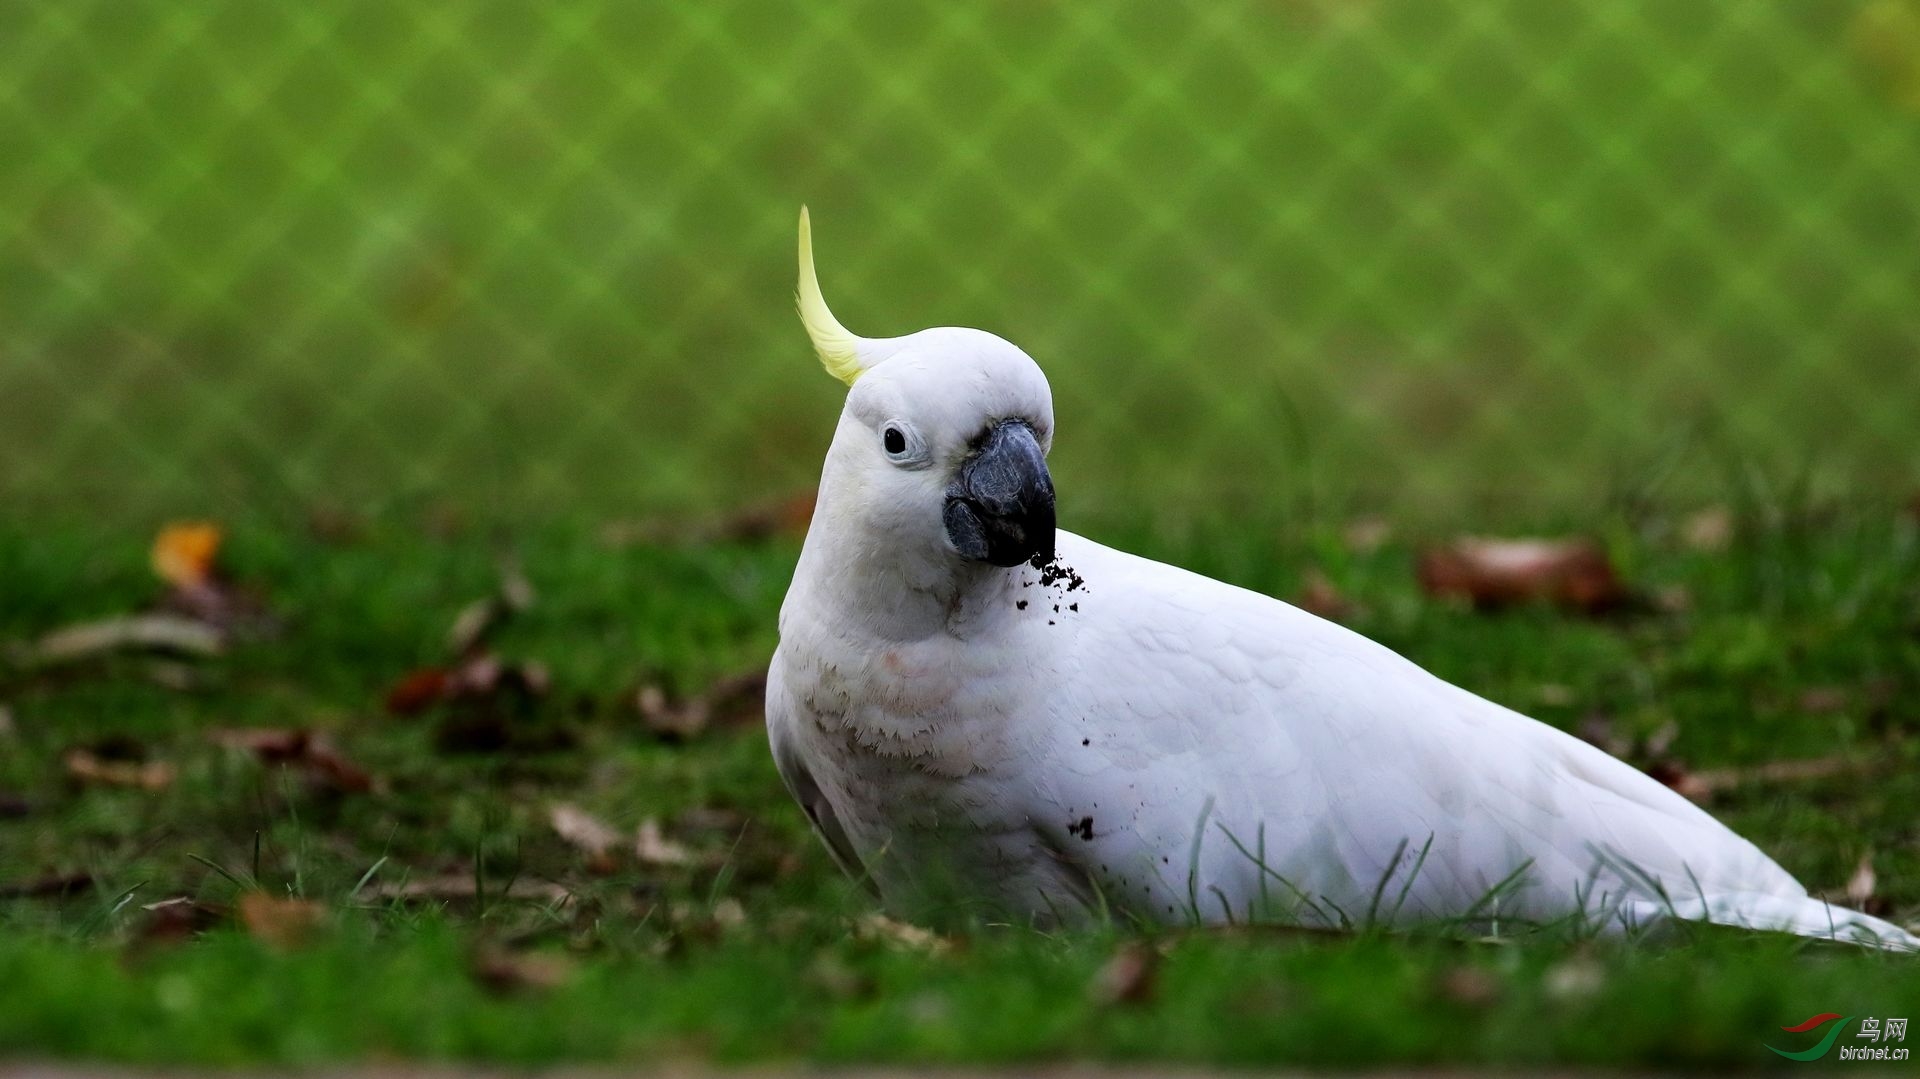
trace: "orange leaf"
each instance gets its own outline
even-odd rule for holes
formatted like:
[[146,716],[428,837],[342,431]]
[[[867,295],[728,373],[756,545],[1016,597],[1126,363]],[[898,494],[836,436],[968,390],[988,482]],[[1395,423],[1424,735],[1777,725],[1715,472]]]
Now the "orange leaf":
[[69,775],[81,784],[138,788],[156,792],[168,788],[177,776],[172,764],[158,761],[149,762],[106,760],[85,749],[73,749],[65,755],[64,762]]
[[219,525],[209,522],[175,522],[163,527],[156,539],[150,556],[154,572],[164,581],[178,588],[188,588],[206,584],[212,579],[215,563],[223,538],[223,531]]
[[254,891],[243,894],[238,901],[238,911],[242,925],[250,935],[276,948],[293,948],[303,943],[324,920],[326,910],[318,903],[306,900],[276,897],[263,892]]
[[1420,552],[1417,567],[1418,580],[1429,595],[1465,599],[1482,610],[1541,600],[1584,613],[1597,613],[1618,607],[1630,597],[1602,547],[1590,540],[1495,539],[1471,537]]

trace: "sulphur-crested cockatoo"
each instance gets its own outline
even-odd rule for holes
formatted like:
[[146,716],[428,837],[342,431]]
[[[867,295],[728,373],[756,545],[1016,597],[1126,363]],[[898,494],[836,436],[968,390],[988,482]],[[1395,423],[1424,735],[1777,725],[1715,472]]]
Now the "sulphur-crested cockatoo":
[[1317,926],[1434,921],[1488,928],[1565,922],[1605,931],[1677,917],[1920,949],[1920,939],[1884,921],[1819,901],[1758,849],[1672,790],[1578,739],[1442,681],[1382,646],[1285,603],[1058,531],[1046,455],[1055,435],[1049,385],[1036,363],[1008,341],[974,328],[936,328],[886,340],[855,337],[831,315],[817,283],[806,211],[801,211],[798,310],[821,362],[850,389],[824,464],[815,512],[781,615],[765,702],[773,755],[784,779],[838,862],[899,914],[1067,924],[1108,916],[1169,923],[1271,921]]

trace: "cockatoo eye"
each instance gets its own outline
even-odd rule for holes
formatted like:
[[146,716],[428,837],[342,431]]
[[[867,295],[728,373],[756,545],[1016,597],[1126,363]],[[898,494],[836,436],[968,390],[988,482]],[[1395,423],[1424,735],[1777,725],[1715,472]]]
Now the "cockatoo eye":
[[881,435],[882,446],[888,459],[897,466],[911,468],[925,465],[929,459],[924,442],[913,428],[902,421],[889,421],[882,426]]

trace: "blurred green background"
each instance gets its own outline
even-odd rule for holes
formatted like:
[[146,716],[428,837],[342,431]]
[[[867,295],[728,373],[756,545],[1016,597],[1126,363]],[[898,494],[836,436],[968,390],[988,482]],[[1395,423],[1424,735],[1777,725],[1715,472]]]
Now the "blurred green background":
[[1137,5],[1044,3],[464,3],[0,2],[0,498],[12,513],[137,520],[153,514],[450,505],[482,517],[628,516],[716,510],[807,486],[816,474],[840,388],[817,369],[791,311],[794,214],[812,204],[828,298],[855,331],[885,336],[935,324],[981,325],[1024,345],[1050,373],[1060,419],[1056,469],[1068,515],[1265,511],[1348,503],[1475,513],[1572,509],[1615,498],[1706,499],[1757,481],[1861,500],[1903,495],[1920,477],[1920,12],[1913,0],[1796,0],[1780,3],[1296,0]]

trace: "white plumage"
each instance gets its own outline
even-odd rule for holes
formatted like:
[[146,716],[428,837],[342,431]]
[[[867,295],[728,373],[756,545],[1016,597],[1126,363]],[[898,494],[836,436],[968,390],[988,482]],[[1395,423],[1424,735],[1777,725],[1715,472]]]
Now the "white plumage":
[[879,342],[854,337],[833,321],[814,284],[802,219],[802,308],[809,330],[852,386],[823,470],[817,508],[782,614],[767,696],[768,727],[778,769],[843,868],[871,882],[887,907],[909,916],[1073,923],[1106,914],[1155,922],[1273,921],[1324,926],[1459,920],[1477,928],[1572,921],[1607,931],[1677,916],[1920,950],[1920,939],[1881,920],[1820,902],[1759,850],[1672,790],[1584,742],[1442,681],[1378,644],[1282,602],[1053,530],[1051,483],[1040,460],[1052,437],[1051,393],[1036,364],[1017,348],[983,331],[943,328]]

